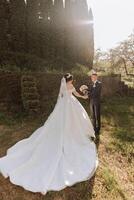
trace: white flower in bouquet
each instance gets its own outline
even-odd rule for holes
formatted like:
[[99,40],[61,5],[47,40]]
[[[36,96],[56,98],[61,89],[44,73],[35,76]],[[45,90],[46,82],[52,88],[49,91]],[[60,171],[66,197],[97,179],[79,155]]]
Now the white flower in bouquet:
[[86,85],[82,85],[80,88],[80,90],[84,95],[88,95],[88,86]]

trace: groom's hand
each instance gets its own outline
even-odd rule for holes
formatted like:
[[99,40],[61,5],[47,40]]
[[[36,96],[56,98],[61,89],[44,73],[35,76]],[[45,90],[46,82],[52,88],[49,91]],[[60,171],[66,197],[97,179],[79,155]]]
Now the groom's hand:
[[86,95],[81,98],[85,99],[88,99],[88,96]]

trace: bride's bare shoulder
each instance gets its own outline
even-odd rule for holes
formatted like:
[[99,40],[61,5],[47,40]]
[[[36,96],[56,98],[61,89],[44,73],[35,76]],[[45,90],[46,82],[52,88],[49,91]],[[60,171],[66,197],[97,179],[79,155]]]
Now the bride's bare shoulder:
[[72,90],[74,88],[73,84],[67,84],[67,88],[68,90]]

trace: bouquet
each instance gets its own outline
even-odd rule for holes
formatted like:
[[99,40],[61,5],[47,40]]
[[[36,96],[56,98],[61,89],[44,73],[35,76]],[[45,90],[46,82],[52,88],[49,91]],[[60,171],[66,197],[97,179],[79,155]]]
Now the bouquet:
[[80,87],[80,91],[86,96],[88,96],[88,86],[87,85],[83,85]]

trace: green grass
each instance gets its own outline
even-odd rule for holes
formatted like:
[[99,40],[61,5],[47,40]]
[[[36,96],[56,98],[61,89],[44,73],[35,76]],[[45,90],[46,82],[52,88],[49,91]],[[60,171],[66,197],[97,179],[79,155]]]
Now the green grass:
[[102,178],[104,179],[104,183],[107,190],[111,192],[111,191],[116,189],[117,185],[117,183],[113,174],[111,174],[110,170],[106,168],[103,169]]
[[103,112],[103,118],[108,122],[109,120],[109,124],[113,129],[110,135],[112,140],[111,139],[110,146],[112,143],[114,149],[118,151],[121,151],[121,153],[128,157],[132,159],[132,155],[134,155],[134,105],[133,98],[127,98],[123,97],[125,98],[111,99],[113,100],[108,99],[104,101]]
[[122,198],[123,200],[124,198],[124,200],[128,198],[126,198],[124,193],[118,184],[117,180],[116,182],[116,178],[115,176],[110,170],[108,167],[105,167],[102,172],[102,179],[104,180],[104,184],[108,192],[111,193],[113,192],[117,194],[117,195],[120,194]]
[[[79,183],[71,187],[69,187],[59,192],[48,192],[46,196],[44,196],[38,193],[35,194],[27,191],[20,187],[14,185],[10,183],[9,179],[4,179],[2,175],[0,175],[0,200],[68,200],[132,200],[134,196],[133,189],[133,163],[133,148],[134,134],[133,132],[134,128],[134,124],[133,120],[134,116],[134,105],[133,98],[124,98],[115,97],[111,98],[103,99],[102,104],[102,125],[101,134],[97,144],[98,149],[99,161],[99,166],[95,175],[91,180]],[[40,117],[34,116],[28,116],[24,113],[20,113],[12,115],[0,114],[0,156],[5,155],[7,149],[18,141],[22,139],[31,135],[33,131],[43,124],[49,114],[52,110],[54,106],[55,101],[50,101],[46,99],[46,105],[44,112]],[[89,113],[89,106],[88,101],[81,100],[82,103]]]

